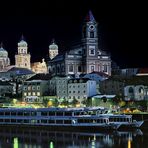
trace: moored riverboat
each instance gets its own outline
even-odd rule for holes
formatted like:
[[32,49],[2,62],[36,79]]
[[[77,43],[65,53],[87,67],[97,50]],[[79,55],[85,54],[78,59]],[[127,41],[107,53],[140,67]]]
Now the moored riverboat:
[[63,129],[61,128],[68,129],[84,129],[89,130],[98,128],[103,129],[113,129],[111,130],[117,129],[122,125],[126,126],[130,128],[138,128],[142,125],[143,121],[133,121],[131,115],[120,115],[108,114],[106,108],[96,107],[94,108],[37,108],[39,109],[31,108],[0,108],[0,125],[9,125],[30,126],[44,126],[53,128],[57,129],[58,128]]

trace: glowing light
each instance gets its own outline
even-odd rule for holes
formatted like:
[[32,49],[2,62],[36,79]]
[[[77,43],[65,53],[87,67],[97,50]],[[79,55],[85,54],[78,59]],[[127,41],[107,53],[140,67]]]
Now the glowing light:
[[13,146],[13,148],[19,148],[18,145],[18,138],[14,138],[13,143],[14,141]]
[[54,145],[52,141],[51,140],[49,148],[54,148]]
[[131,139],[129,137],[128,142],[128,148],[131,148]]

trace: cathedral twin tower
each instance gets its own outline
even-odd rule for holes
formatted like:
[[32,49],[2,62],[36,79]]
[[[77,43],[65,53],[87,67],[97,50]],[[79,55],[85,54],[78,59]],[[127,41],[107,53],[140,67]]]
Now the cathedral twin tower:
[[[47,62],[48,70],[52,75],[62,75],[79,74],[90,73],[95,71],[99,72],[103,72],[109,75],[111,75],[111,60],[110,56],[106,54],[107,53],[99,49],[98,46],[98,26],[91,11],[89,11],[88,15],[87,15],[83,25],[82,32],[82,36],[81,43],[77,45],[72,47],[69,51],[65,51],[65,53],[61,54],[58,53],[58,47],[55,43],[54,40],[49,47],[49,58]],[[28,47],[27,43],[24,39],[23,36],[18,44],[18,52],[15,56],[15,66],[18,67],[26,68],[31,69],[31,64],[30,59],[31,61],[31,56],[28,52]],[[2,51],[5,51],[4,50],[1,46],[0,51],[0,65],[2,64],[1,60],[2,56]],[[7,63],[5,62],[6,65],[9,65],[9,61],[8,54],[5,54],[5,56]]]

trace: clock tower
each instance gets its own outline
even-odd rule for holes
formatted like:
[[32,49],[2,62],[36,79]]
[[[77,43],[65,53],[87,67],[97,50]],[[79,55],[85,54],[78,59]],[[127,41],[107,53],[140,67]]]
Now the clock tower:
[[28,52],[28,45],[26,41],[25,41],[23,36],[22,35],[20,42],[18,42],[18,52],[15,56],[15,66],[18,67],[31,69],[31,65],[30,62],[31,56]]
[[98,46],[98,24],[95,19],[91,11],[89,11],[89,12],[85,19],[82,30],[82,34],[83,56],[83,61],[84,69],[85,73],[90,73],[94,71],[101,72],[103,72],[109,75],[111,75],[111,62],[110,55],[109,55],[104,51],[99,49]]

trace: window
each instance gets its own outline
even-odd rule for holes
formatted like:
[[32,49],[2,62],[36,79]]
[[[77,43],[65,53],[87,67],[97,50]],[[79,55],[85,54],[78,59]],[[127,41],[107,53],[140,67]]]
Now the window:
[[90,38],[94,38],[94,32],[90,32]]
[[90,49],[90,54],[94,55],[94,49]]
[[82,70],[80,64],[78,67],[78,72],[81,72]]
[[73,72],[73,65],[69,65],[69,72]]
[[31,86],[28,86],[28,90],[30,91],[31,90]]
[[27,93],[25,91],[24,96],[27,96]]
[[92,73],[95,69],[95,66],[91,66],[91,71]]
[[129,88],[129,93],[134,93],[134,91],[132,87]]
[[32,90],[35,90],[35,86],[32,86]]
[[143,88],[141,86],[139,89],[139,93],[143,94],[144,92]]
[[107,72],[107,65],[103,65],[103,72]]
[[40,96],[40,92],[37,92],[37,96]]
[[26,86],[25,88],[24,86],[24,90],[27,90]]
[[37,86],[37,90],[40,90],[40,86]]
[[35,96],[37,94],[34,92],[32,92],[32,95]]

